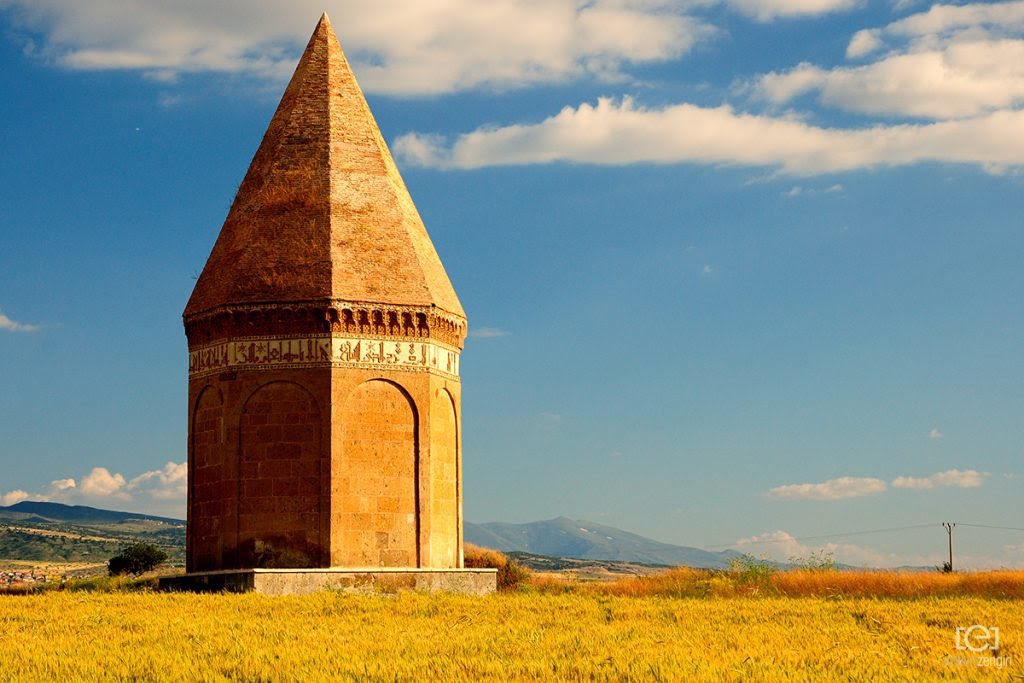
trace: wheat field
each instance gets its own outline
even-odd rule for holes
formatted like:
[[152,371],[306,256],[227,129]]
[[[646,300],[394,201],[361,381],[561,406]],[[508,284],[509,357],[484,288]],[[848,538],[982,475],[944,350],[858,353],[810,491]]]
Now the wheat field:
[[[593,594],[555,594],[526,591],[482,597],[413,594],[356,596],[328,592],[304,596],[216,595],[53,592],[21,597],[0,595],[3,646],[0,650],[0,679],[14,681],[138,680],[143,681],[282,681],[305,680],[382,681],[533,680],[629,681],[750,680],[831,681],[1012,680],[1024,676],[1024,612],[1019,601],[962,597],[904,599],[751,597],[711,598],[624,597]],[[956,649],[956,629],[977,623],[1000,629],[1000,650],[977,654]]]

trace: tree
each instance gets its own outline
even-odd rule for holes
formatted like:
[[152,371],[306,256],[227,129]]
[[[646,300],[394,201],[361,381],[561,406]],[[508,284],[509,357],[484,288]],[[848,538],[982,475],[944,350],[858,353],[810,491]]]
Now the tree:
[[131,574],[136,576],[153,569],[168,559],[167,553],[148,543],[137,543],[126,548],[118,555],[108,560],[108,570],[110,575],[116,575]]

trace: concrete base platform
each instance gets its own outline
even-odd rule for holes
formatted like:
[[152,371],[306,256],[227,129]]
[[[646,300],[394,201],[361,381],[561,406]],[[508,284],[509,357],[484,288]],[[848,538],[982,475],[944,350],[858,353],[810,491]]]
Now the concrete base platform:
[[497,569],[350,568],[301,568],[297,569],[249,569],[199,572],[160,578],[160,590],[192,592],[256,592],[269,595],[289,595],[313,593],[324,589],[358,593],[391,592],[405,590],[482,595],[496,591]]

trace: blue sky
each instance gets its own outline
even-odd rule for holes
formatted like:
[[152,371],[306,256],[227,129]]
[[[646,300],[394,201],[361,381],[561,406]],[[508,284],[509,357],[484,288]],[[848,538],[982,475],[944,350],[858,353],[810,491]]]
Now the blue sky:
[[[390,0],[381,3],[325,2],[329,14],[469,316],[472,333],[463,356],[466,517],[472,521],[528,521],[562,515],[589,519],[679,544],[742,549],[782,559],[823,547],[853,565],[938,564],[946,552],[942,520],[1022,528],[1024,429],[1024,270],[1024,2],[937,5],[905,0],[743,0],[441,1]],[[183,515],[187,355],[180,314],[297,58],[324,5],[303,0],[288,3],[0,0],[0,123],[4,152],[0,160],[0,442],[2,503],[30,497]],[[958,526],[958,560],[973,566],[1024,566],[1024,532]],[[832,534],[922,525],[929,527],[850,536]]]

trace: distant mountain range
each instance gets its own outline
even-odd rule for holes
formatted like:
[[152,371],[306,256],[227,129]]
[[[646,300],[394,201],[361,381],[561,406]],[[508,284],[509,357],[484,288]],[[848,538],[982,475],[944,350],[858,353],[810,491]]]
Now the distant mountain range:
[[0,506],[0,519],[23,519],[34,516],[40,518],[58,521],[83,523],[96,522],[106,524],[124,522],[130,520],[143,520],[159,522],[174,525],[184,525],[185,521],[176,519],[136,513],[115,511],[77,505],[71,506],[58,503],[35,501],[23,501],[8,507]]
[[521,524],[493,523],[479,524],[465,523],[464,534],[466,542],[507,552],[517,551],[546,556],[615,561],[671,566],[684,565],[702,568],[726,568],[731,559],[739,555],[736,551],[713,552],[691,547],[663,543],[632,533],[590,521],[560,517],[555,519]]
[[[129,543],[140,541],[151,542],[166,548],[175,559],[182,557],[184,549],[184,521],[165,517],[46,502],[24,501],[8,507],[0,507],[0,559],[44,561],[81,561],[104,560]],[[668,566],[685,565],[704,568],[724,568],[737,553],[733,551],[716,552],[658,542],[630,532],[589,521],[560,518],[523,524],[490,523],[482,524],[465,523],[465,540],[470,543],[507,552],[519,552],[558,558],[572,558]]]
[[102,564],[132,543],[145,542],[159,546],[167,552],[172,564],[182,563],[184,558],[185,530],[183,521],[164,517],[47,502],[24,501],[14,505],[0,508],[0,560],[14,560],[40,562]]

